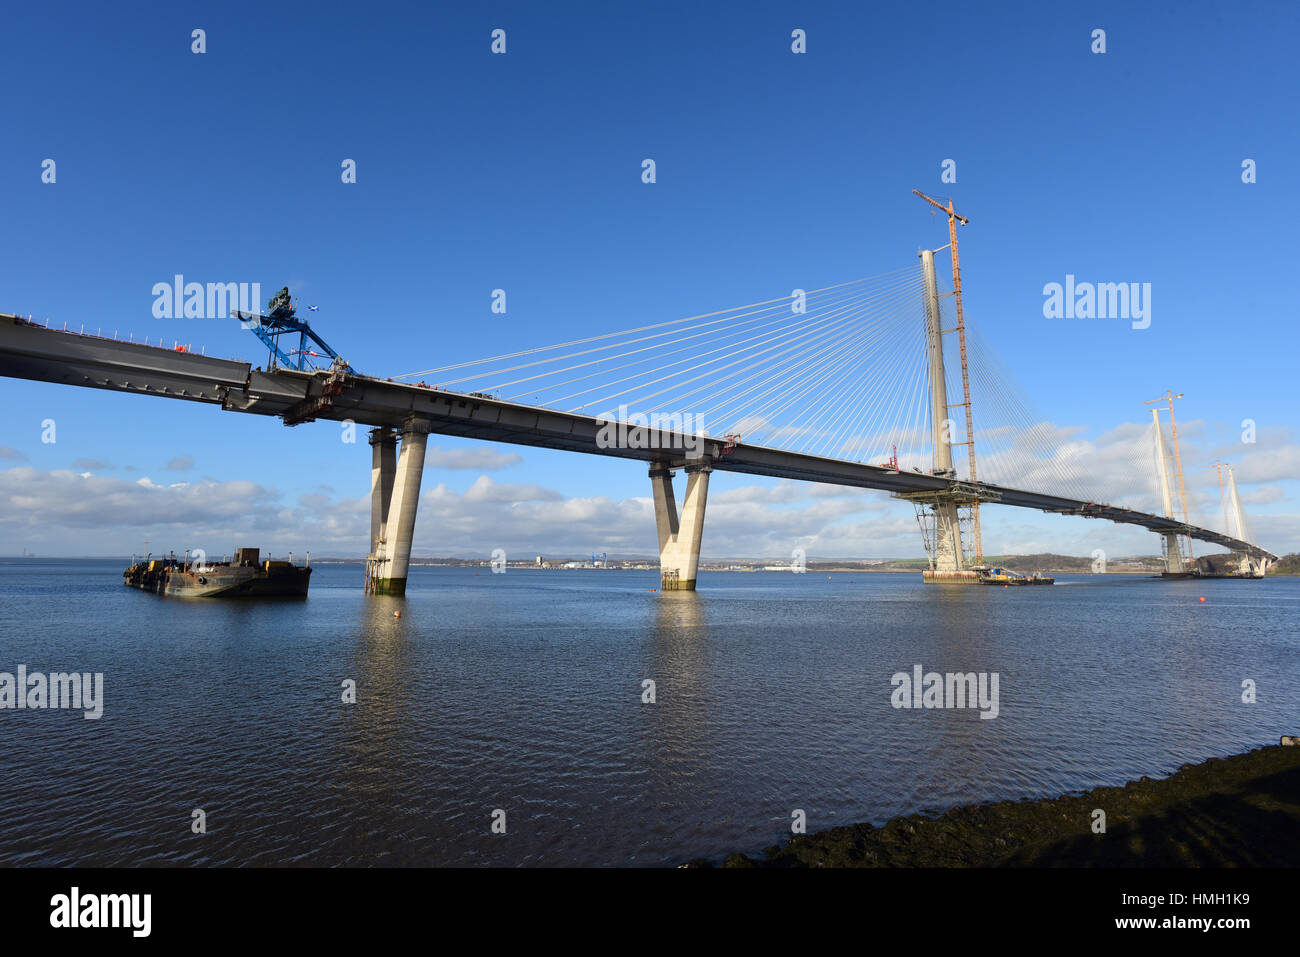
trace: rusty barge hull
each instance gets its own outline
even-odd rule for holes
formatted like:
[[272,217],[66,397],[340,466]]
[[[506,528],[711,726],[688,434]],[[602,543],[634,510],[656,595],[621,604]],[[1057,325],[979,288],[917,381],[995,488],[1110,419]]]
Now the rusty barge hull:
[[234,598],[307,597],[312,568],[308,566],[298,566],[286,561],[258,561],[258,549],[237,549],[235,562],[210,564],[177,560],[173,558],[148,560],[132,564],[123,574],[124,584],[129,587],[170,597],[195,598]]

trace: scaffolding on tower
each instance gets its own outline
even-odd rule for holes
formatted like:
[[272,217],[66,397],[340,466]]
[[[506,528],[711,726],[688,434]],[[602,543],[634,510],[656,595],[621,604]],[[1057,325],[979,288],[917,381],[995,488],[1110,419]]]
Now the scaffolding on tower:
[[[968,450],[969,481],[974,484],[978,481],[974,440],[973,421],[966,335],[962,298],[957,232],[957,224],[968,225],[969,219],[955,212],[954,202],[950,197],[946,206],[923,192],[914,189],[913,193],[936,209],[944,212],[948,218],[953,286],[952,296],[954,303],[956,322],[954,329],[943,332],[956,332],[959,345],[961,373],[963,390],[963,401],[947,408],[964,408],[965,442],[950,442],[951,445],[966,445]],[[982,540],[980,520],[980,504],[977,499],[965,510],[971,534],[971,545],[968,551],[973,554],[975,565],[983,564]]]

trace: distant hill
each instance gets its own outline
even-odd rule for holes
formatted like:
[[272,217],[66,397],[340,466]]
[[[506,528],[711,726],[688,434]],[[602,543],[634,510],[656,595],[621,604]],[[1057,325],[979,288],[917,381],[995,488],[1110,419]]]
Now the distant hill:
[[1300,553],[1291,553],[1281,557],[1278,562],[1269,567],[1267,574],[1271,576],[1300,576]]
[[1195,558],[1196,567],[1201,573],[1216,574],[1234,574],[1239,571],[1236,560],[1230,553],[1216,553]]
[[[1092,574],[1094,558],[1045,553],[1026,555],[984,555],[984,565],[1000,567],[1023,573],[1037,572],[1071,574]],[[807,571],[919,571],[927,567],[928,560],[923,558],[884,560],[811,560],[807,562]],[[1106,570],[1112,573],[1158,573],[1162,567],[1162,559],[1157,556],[1114,557],[1107,561]]]
[[[1093,570],[1094,558],[1047,553],[1026,555],[985,556],[985,564],[997,566],[1020,572],[1073,573],[1090,574]],[[1159,570],[1162,561],[1153,555],[1133,557],[1114,558],[1107,560],[1106,569],[1110,572],[1138,572]]]
[[1047,553],[1026,555],[984,556],[984,564],[1022,572],[1043,571],[1041,572],[1085,573],[1092,572],[1092,559],[1088,558]]

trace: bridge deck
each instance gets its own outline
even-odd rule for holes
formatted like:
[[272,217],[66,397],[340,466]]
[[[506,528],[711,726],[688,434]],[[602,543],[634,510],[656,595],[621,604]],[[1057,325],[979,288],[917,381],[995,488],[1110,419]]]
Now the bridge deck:
[[[213,404],[233,412],[294,418],[310,413],[309,417],[396,428],[411,413],[428,418],[434,433],[682,466],[687,459],[680,440],[675,449],[603,447],[596,440],[604,423],[594,417],[427,388],[359,375],[346,376],[339,396],[325,396],[326,374],[286,370],[262,371],[246,363],[76,333],[49,330],[12,315],[0,314],[0,375]],[[1100,519],[1143,527],[1159,533],[1174,532],[1274,562],[1277,556],[1255,545],[1163,516],[984,483],[959,483],[937,476],[742,444],[724,455],[724,440],[710,437],[706,445],[714,469],[789,479],[882,490],[899,495],[946,492],[957,486],[984,502]]]

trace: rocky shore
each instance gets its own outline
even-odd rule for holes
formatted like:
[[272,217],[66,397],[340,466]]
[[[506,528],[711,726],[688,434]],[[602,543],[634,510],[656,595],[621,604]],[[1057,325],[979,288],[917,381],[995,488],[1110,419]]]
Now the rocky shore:
[[[1004,802],[952,809],[936,818],[915,815],[897,818],[880,827],[859,824],[791,838],[786,845],[769,848],[760,860],[733,853],[722,865],[731,867],[1300,867],[1300,747],[1276,745],[1229,757],[1185,765],[1168,778],[1155,780],[1145,777],[1122,786],[1099,788],[1078,796]],[[1105,811],[1106,833],[1093,833],[1094,810]],[[694,861],[689,866],[710,866],[714,862]]]

